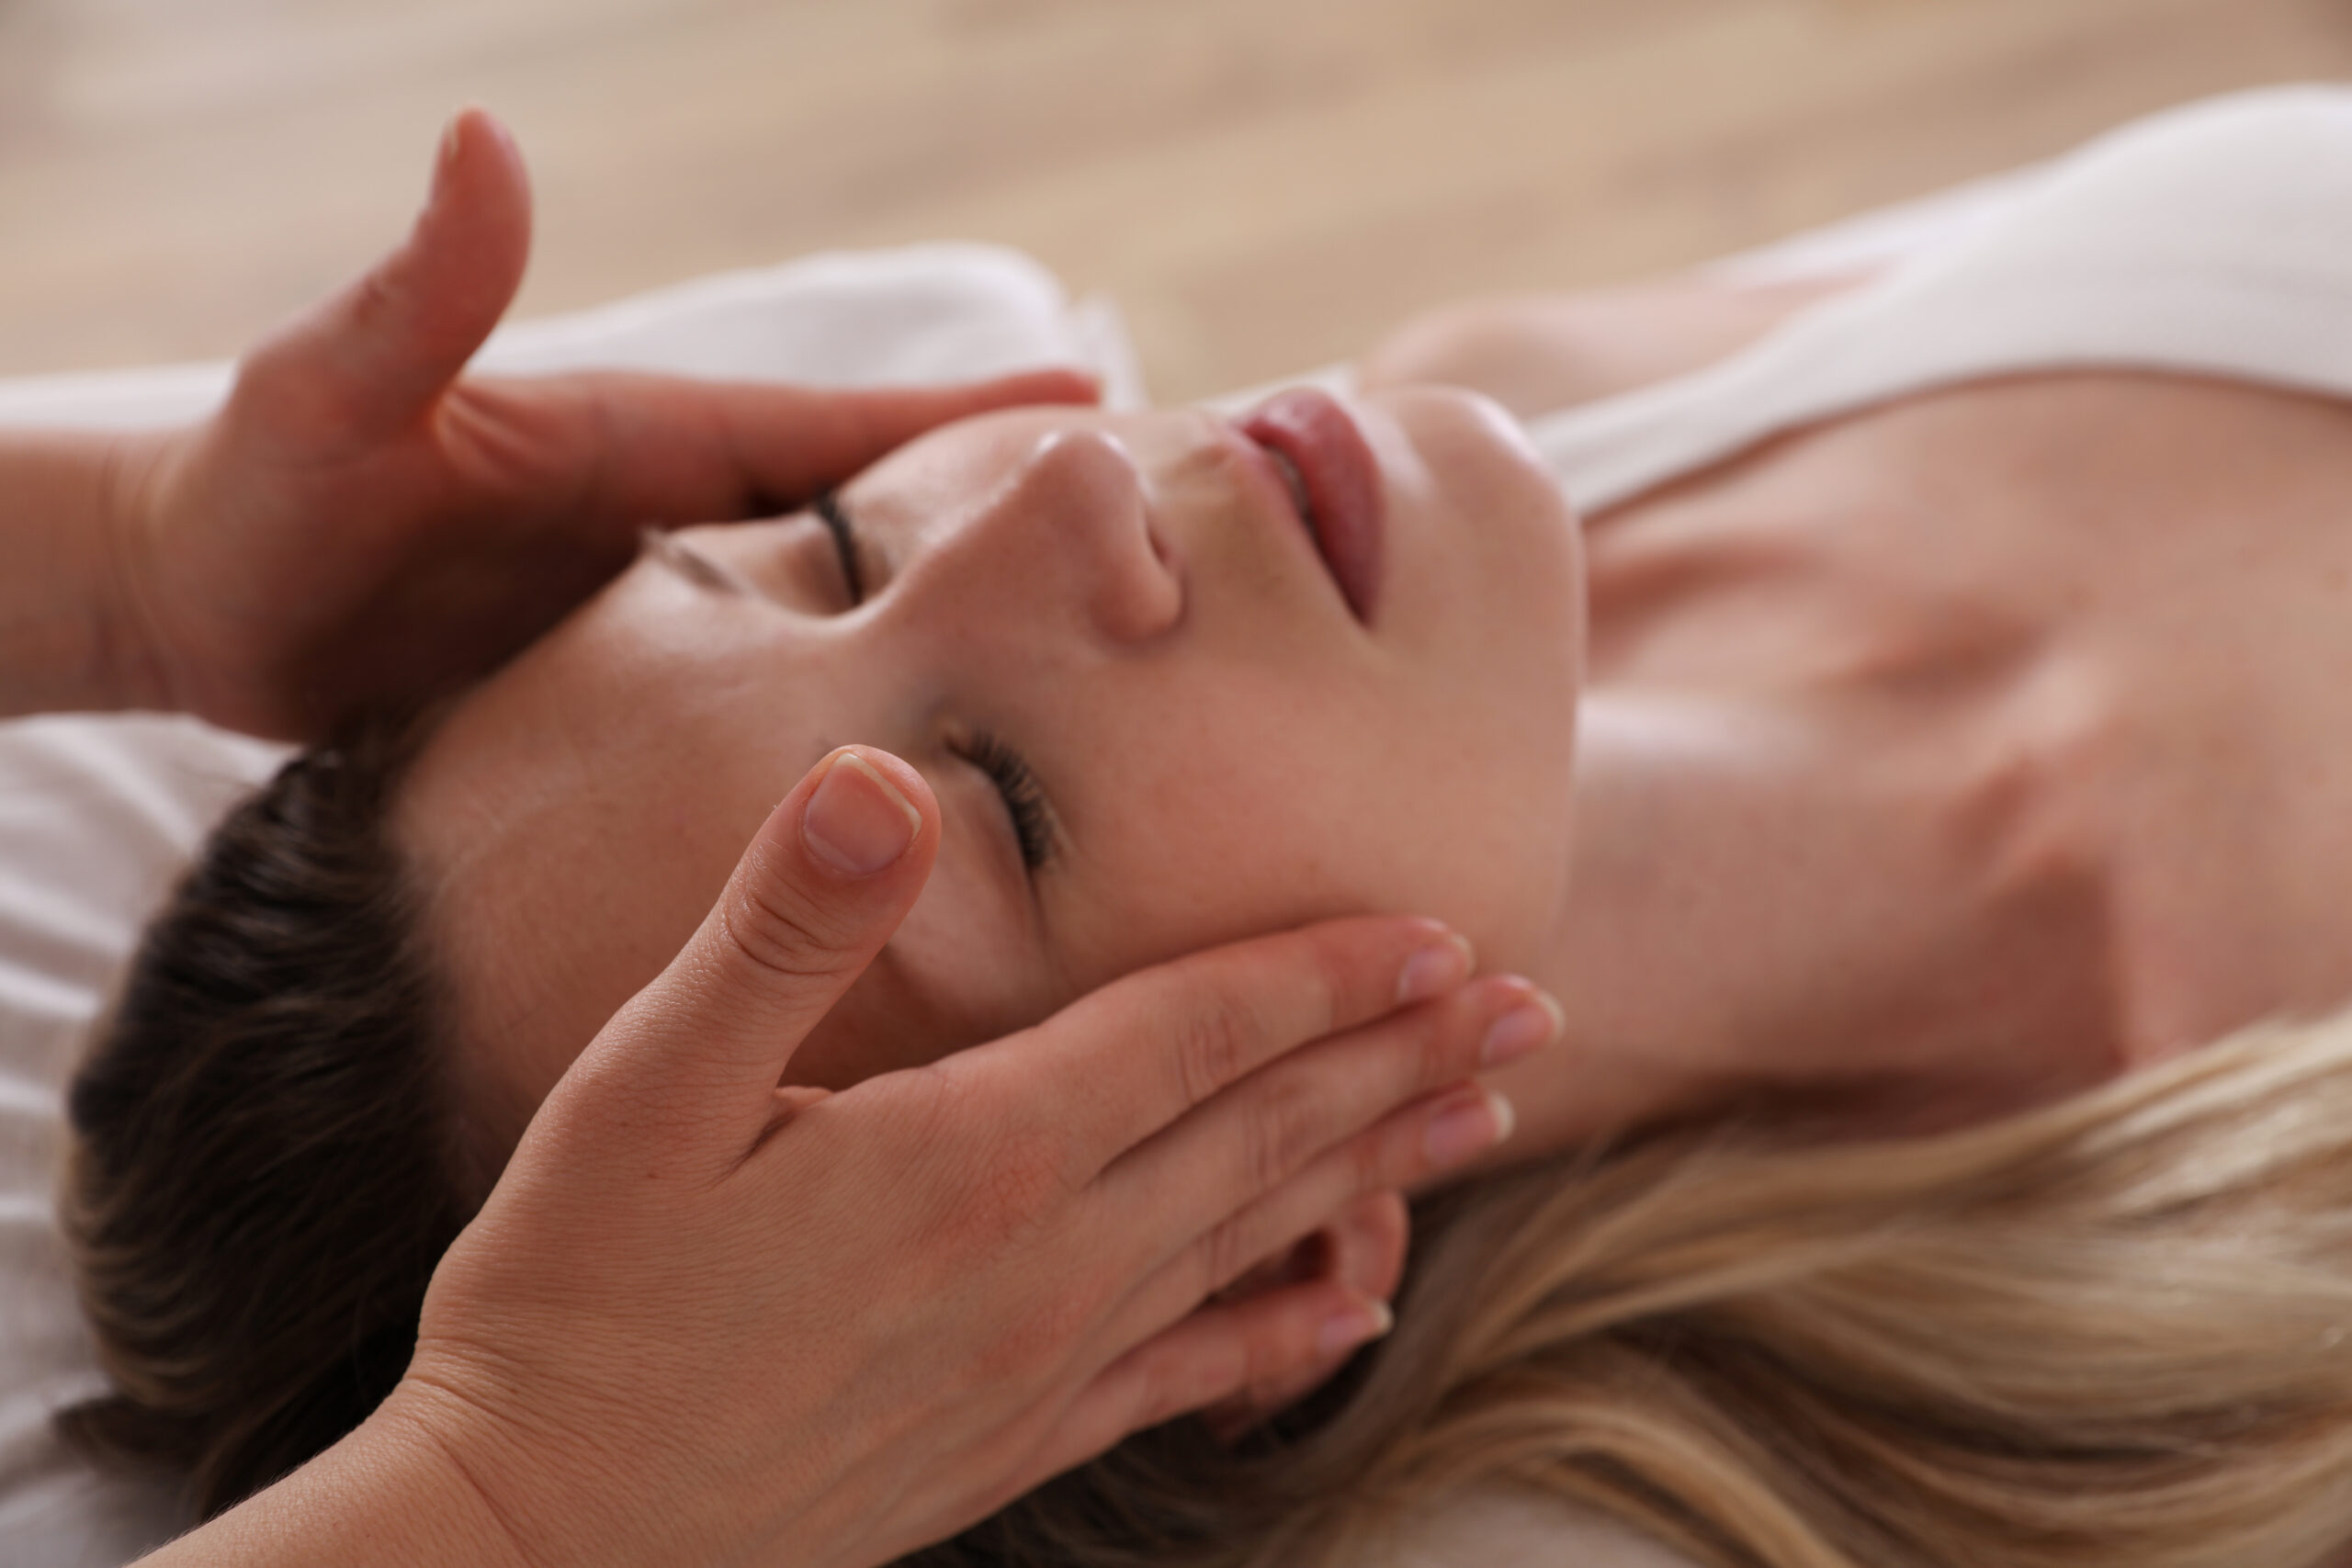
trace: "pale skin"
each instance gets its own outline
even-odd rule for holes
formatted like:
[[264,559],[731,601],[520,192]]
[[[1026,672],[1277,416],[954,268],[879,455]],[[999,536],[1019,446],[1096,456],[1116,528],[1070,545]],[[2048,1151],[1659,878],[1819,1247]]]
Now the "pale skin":
[[[1510,1081],[1540,1145],[1609,1109],[1586,1090],[1616,1085],[1628,1117],[1764,1088],[1908,1123],[1954,1120],[2038,1099],[2188,1048],[2262,1016],[2329,1011],[2352,994],[2352,926],[2340,897],[2352,851],[2342,804],[2352,783],[2352,703],[2341,682],[2352,602],[2352,411],[2329,400],[2211,381],[2112,373],[1993,382],[1881,408],[1783,441],[1587,524],[1592,642],[1577,790],[1577,889],[1544,978],[1569,1004],[1571,1051]],[[1502,301],[1445,314],[1403,333],[1370,362],[1372,378],[1483,382],[1531,412],[1598,393],[1596,358],[1633,383],[1690,367],[1766,329],[1804,299],[1691,283],[1646,290],[1630,311],[1610,299]],[[1646,365],[1579,351],[1681,295],[1693,306]],[[1544,1089],[1555,1066],[1578,1085],[1567,1102]]]
[[[845,493],[883,564],[866,604],[849,606],[814,518],[686,540],[749,589],[698,588],[656,559],[484,691],[445,735],[411,799],[412,843],[441,876],[447,951],[459,954],[513,929],[514,888],[650,888],[640,933],[569,930],[463,991],[500,1045],[471,1059],[485,1100],[517,1117],[568,1058],[567,993],[624,984],[680,925],[724,861],[689,825],[704,809],[741,820],[776,765],[759,754],[898,704],[910,754],[965,795],[974,861],[916,911],[894,971],[854,993],[812,1066],[834,1082],[927,1035],[944,1049],[1192,940],[1345,908],[1429,908],[1566,1006],[1567,1046],[1493,1076],[1521,1110],[1520,1158],[1636,1122],[1759,1098],[1860,1126],[1940,1125],[2050,1098],[2273,1013],[2326,1010],[2352,993],[2352,930],[2340,908],[2352,844],[2340,807],[2352,766],[2344,668],[2352,564],[2352,412],[2324,400],[2189,378],[2086,374],[1989,383],[1886,406],[1788,438],[1583,525],[1584,560],[1528,490],[1525,454],[1439,383],[1487,392],[1525,414],[1704,365],[1851,279],[1750,292],[1692,279],[1621,294],[1492,301],[1417,321],[1366,358],[1359,413],[1381,456],[1404,570],[1388,622],[1372,626],[1383,684],[1325,655],[1353,631],[1261,529],[1246,483],[1204,481],[1199,415],[1024,414],[948,429],[876,468]],[[1044,927],[1028,923],[1001,806],[947,740],[983,721],[1031,755],[1041,791],[1072,818],[1070,855],[1033,878]],[[1159,786],[1206,754],[1283,781],[1279,799],[1234,813],[1209,789]],[[1123,581],[1163,595],[1113,655],[1085,607]],[[555,721],[597,762],[594,785],[549,769],[548,746],[495,739]],[[1562,595],[1589,604],[1589,667],[1577,709],[1577,633]],[[593,823],[611,859],[552,863]],[[659,830],[618,821],[623,802],[669,802]]]
[[[169,1564],[769,1562],[858,1568],[949,1533],[1139,1427],[1204,1408],[1232,1423],[1284,1402],[1384,1328],[1402,1236],[1399,1192],[1482,1153],[1510,1132],[1508,1102],[1472,1083],[1498,1001],[1462,937],[1431,919],[1397,916],[1322,922],[1141,973],[945,1066],[876,1076],[842,1093],[786,1089],[797,1050],[888,941],[928,882],[944,839],[941,806],[919,772],[881,750],[842,748],[781,783],[691,929],[551,1089],[487,1205],[435,1272],[409,1375],[376,1416],[314,1461],[155,1555]],[[355,706],[433,696],[512,651],[625,562],[643,523],[761,513],[848,475],[922,429],[980,410],[1090,395],[1083,380],[1055,371],[968,388],[844,394],[603,375],[501,382],[459,376],[520,278],[528,213],[519,159],[494,123],[473,112],[457,120],[417,232],[374,274],[246,357],[225,411],[193,428],[128,438],[7,435],[0,457],[0,713],[173,707],[260,734],[312,739]],[[1338,1216],[1349,1228],[1318,1259],[1231,1290],[1257,1259],[1287,1258]]]

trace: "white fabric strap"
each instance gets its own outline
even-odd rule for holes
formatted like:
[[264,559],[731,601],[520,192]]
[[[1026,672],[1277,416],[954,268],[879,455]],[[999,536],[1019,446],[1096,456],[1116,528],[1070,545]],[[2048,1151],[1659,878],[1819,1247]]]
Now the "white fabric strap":
[[1894,270],[1883,281],[1805,312],[1747,350],[1694,376],[1531,422],[1531,434],[1579,507],[1593,513],[1739,454],[1769,437],[1914,393],[2001,375],[2103,368],[2210,375],[2342,396],[2352,395],[2352,91],[2311,86],[2243,95],[2161,116],[2093,143],[2034,179],[1994,220]]

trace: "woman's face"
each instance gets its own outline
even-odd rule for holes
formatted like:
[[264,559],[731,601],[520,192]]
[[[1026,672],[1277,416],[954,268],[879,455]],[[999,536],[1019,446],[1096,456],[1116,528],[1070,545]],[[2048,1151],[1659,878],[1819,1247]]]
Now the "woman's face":
[[[1338,913],[1390,909],[1439,916],[1473,936],[1488,968],[1531,966],[1562,905],[1583,610],[1577,534],[1559,493],[1504,415],[1476,397],[1404,388],[1343,408],[1296,400],[1248,428],[1199,410],[1119,415],[1064,408],[1011,411],[944,428],[878,464],[841,494],[859,581],[854,591],[834,529],[815,514],[682,531],[461,703],[432,740],[404,794],[399,832],[433,898],[426,933],[454,987],[470,1101],[509,1140],[608,1014],[662,968],[699,922],[773,804],[830,748],[855,740],[892,751],[921,770],[940,799],[944,829],[935,873],[883,958],[793,1059],[790,1079],[837,1086],[1021,1028],[1116,975],[1202,946]],[[1357,541],[1318,547],[1277,451],[1301,455],[1307,505]]]

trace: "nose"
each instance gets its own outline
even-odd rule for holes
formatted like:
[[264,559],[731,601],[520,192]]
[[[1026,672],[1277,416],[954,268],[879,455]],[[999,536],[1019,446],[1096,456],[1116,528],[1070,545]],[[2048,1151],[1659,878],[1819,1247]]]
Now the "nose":
[[1024,570],[1071,594],[1097,634],[1114,643],[1135,644],[1153,639],[1176,626],[1183,608],[1183,581],[1165,540],[1154,533],[1145,488],[1134,457],[1116,436],[1097,428],[1060,430],[1042,437],[989,508],[998,514],[988,520],[1020,534]]

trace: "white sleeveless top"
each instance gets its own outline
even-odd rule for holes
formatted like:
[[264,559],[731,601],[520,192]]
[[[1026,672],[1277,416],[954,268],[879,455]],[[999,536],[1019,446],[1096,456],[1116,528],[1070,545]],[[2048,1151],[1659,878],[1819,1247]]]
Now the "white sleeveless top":
[[1964,237],[1916,256],[1873,284],[1797,315],[1756,344],[1696,374],[1530,421],[1530,435],[1587,516],[1736,456],[1768,438],[1906,395],[2000,375],[2074,369],[2126,369],[2200,375],[2352,398],[2352,90],[2299,86],[2221,98],[2137,122],[2052,164],[2018,198]]

